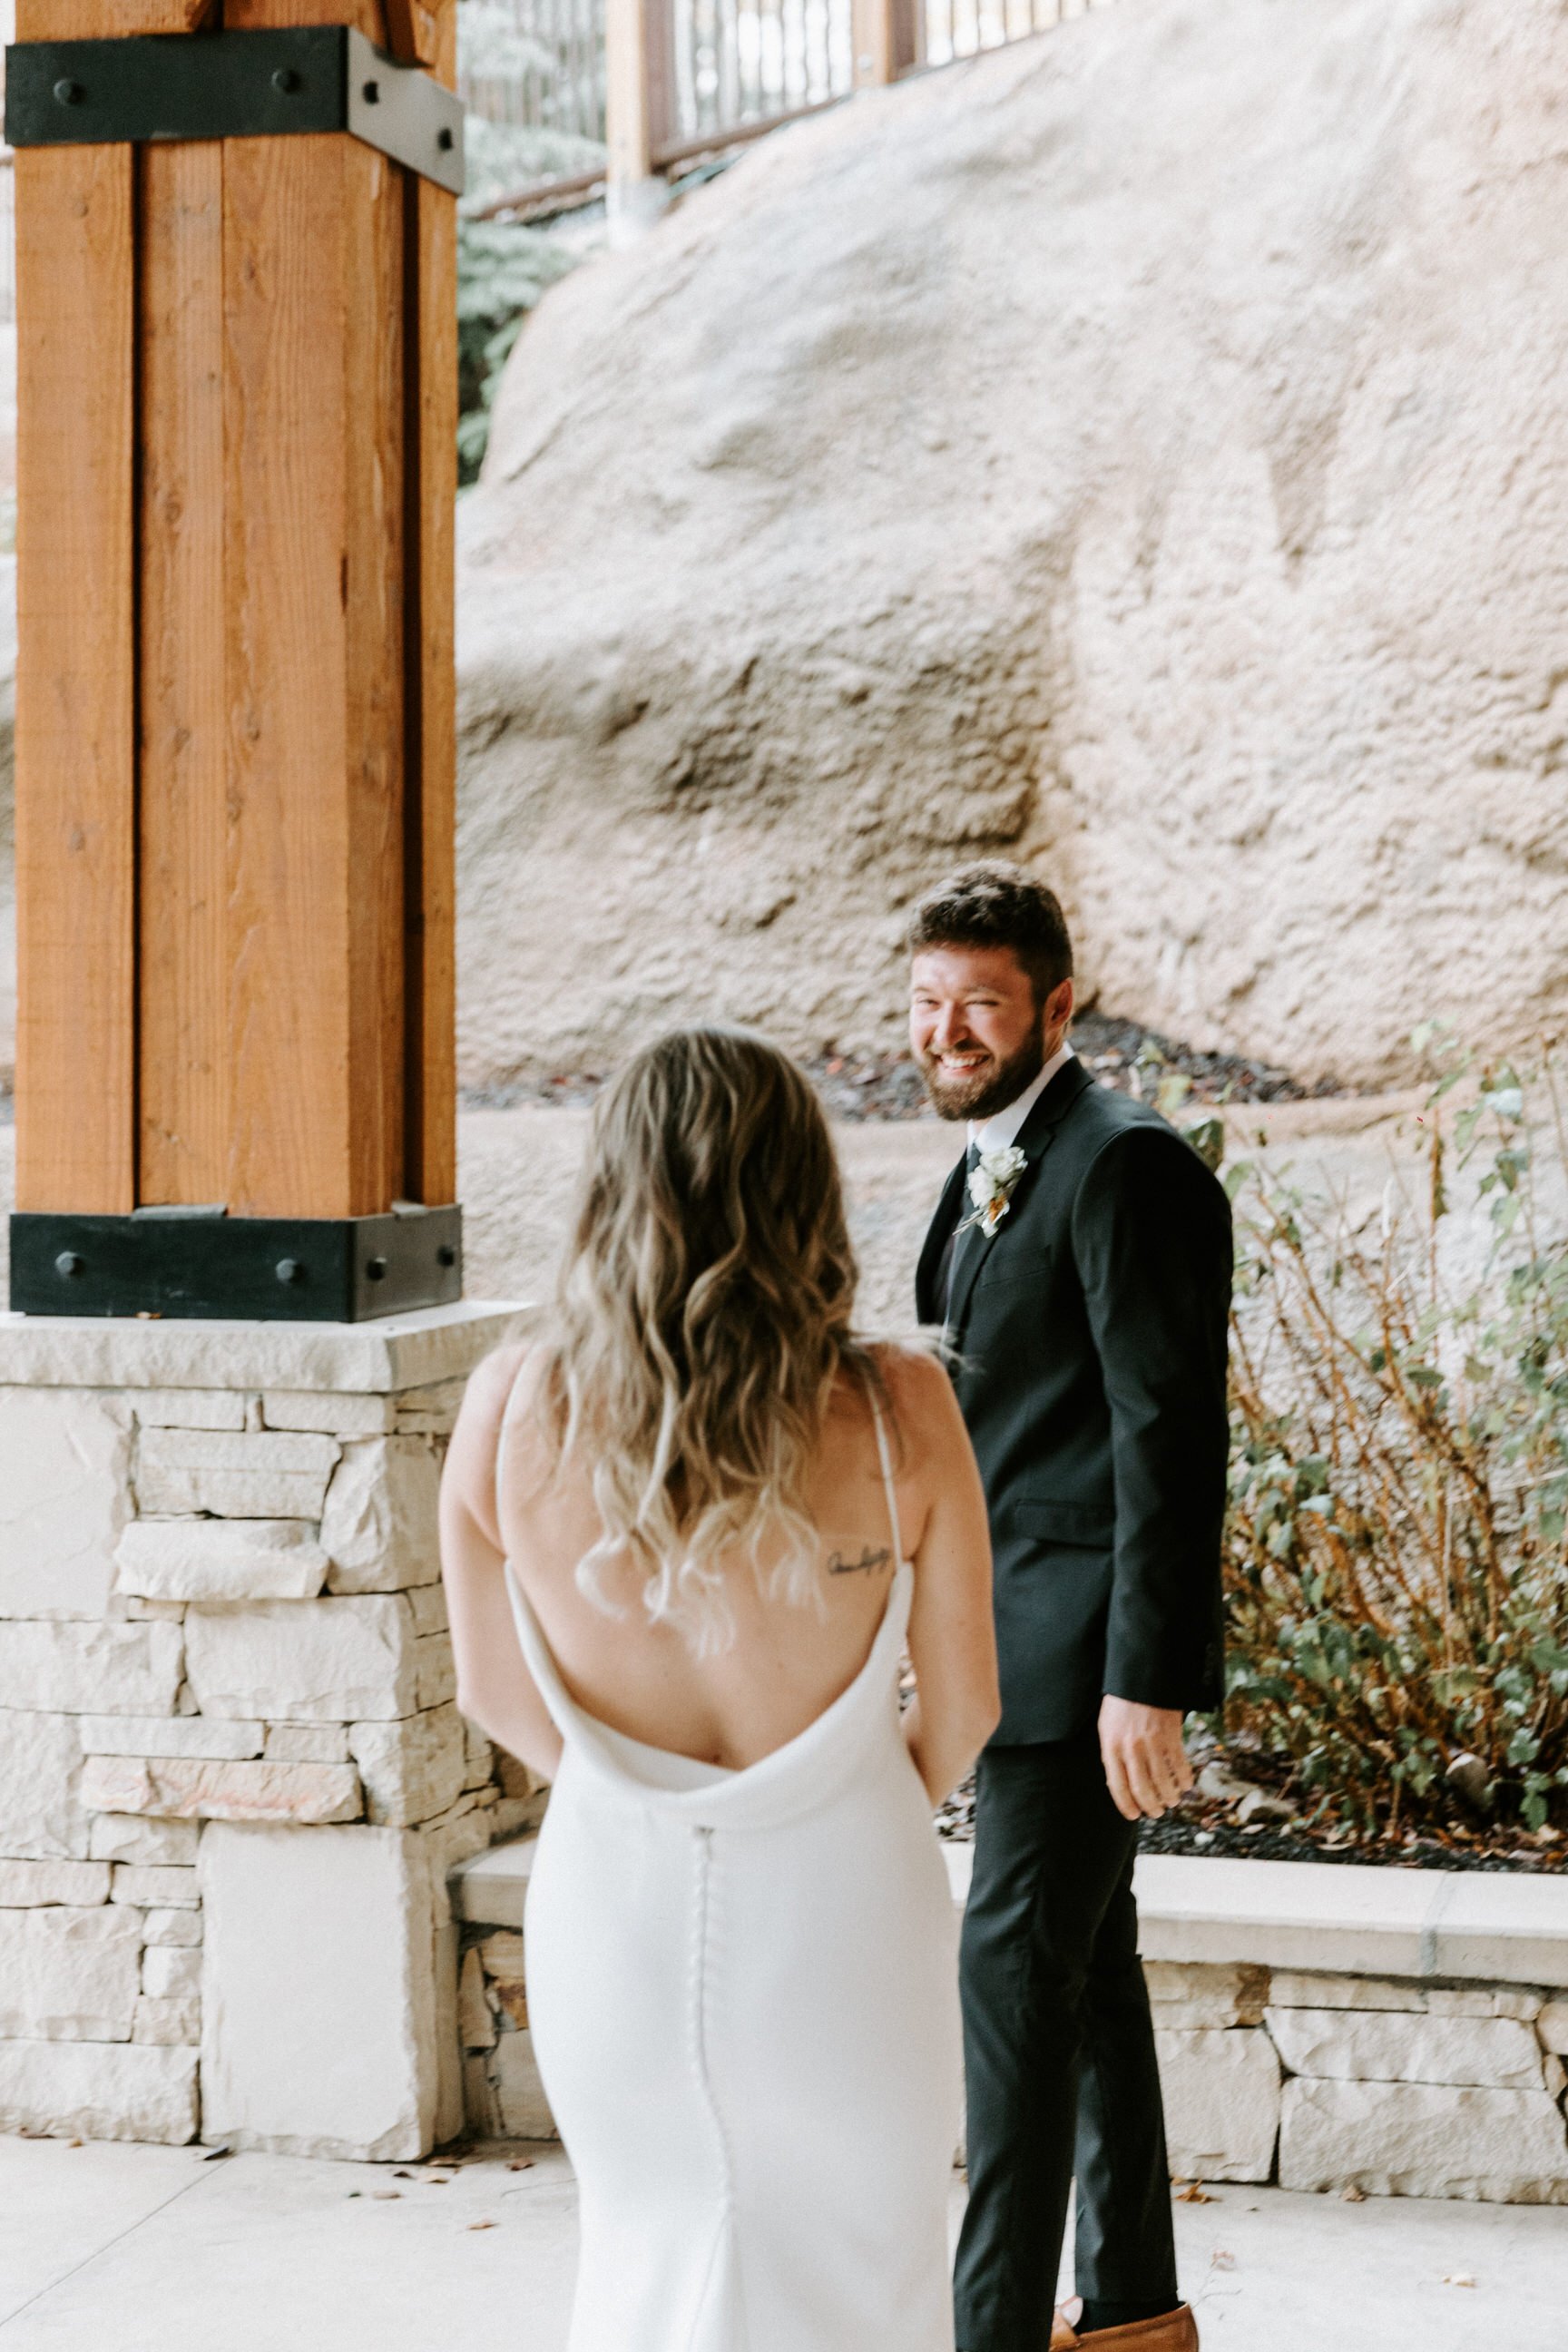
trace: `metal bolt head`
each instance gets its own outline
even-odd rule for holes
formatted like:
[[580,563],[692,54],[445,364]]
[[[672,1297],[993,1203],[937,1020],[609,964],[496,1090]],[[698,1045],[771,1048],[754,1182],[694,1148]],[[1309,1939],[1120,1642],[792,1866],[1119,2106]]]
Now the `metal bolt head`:
[[303,1277],[304,1268],[300,1262],[291,1257],[285,1257],[278,1262],[275,1270],[277,1278],[280,1284],[289,1285],[298,1284]]
[[85,1261],[78,1253],[67,1250],[58,1254],[55,1261],[56,1270],[62,1277],[68,1278],[78,1277],[85,1271]]
[[378,81],[367,80],[363,86],[363,97],[365,103],[373,105],[379,102],[381,93]]
[[379,1281],[384,1278],[388,1270],[388,1262],[384,1256],[376,1255],[369,1258],[365,1265],[365,1275],[370,1281]]
[[437,146],[444,152],[450,152],[455,145],[455,134],[449,124],[441,127],[437,134]]
[[438,1265],[448,1270],[456,1265],[458,1253],[455,1246],[448,1242],[439,1245],[437,1253]]
[[81,85],[70,79],[62,79],[53,86],[53,94],[57,101],[63,106],[72,106],[80,103],[85,95]]
[[280,95],[290,95],[296,92],[300,85],[300,76],[293,68],[282,68],[272,73],[271,79],[274,88]]

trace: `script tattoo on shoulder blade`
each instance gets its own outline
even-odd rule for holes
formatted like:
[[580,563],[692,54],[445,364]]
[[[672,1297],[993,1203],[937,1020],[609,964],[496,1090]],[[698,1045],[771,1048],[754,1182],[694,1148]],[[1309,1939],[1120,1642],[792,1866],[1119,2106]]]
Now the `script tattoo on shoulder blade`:
[[836,1549],[830,1556],[828,1565],[829,1574],[847,1575],[863,1572],[874,1573],[887,1565],[892,1557],[889,1547],[875,1548],[866,1545],[859,1559],[850,1559]]

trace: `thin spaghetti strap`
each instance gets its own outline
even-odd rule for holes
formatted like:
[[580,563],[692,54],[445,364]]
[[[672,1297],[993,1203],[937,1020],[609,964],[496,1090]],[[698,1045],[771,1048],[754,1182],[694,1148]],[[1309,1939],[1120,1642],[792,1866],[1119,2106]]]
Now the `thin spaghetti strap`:
[[887,1507],[893,1543],[895,1564],[902,1565],[905,1557],[898,1512],[890,1454],[882,1414],[875,1388],[868,1381],[867,1392],[875,1429]]

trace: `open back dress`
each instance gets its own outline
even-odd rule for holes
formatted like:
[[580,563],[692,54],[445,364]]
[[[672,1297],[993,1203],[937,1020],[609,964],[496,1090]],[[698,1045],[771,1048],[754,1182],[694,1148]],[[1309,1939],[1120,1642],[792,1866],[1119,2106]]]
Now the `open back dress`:
[[525,1923],[529,2016],[542,2083],[579,2183],[581,2253],[568,2352],[952,2352],[946,2209],[962,2099],[955,1921],[928,1797],[899,1729],[898,1683],[914,1580],[902,1550],[886,1433],[872,1398],[896,1570],[879,1628],[856,1679],[805,1730],[754,1764],[734,1771],[647,1745],[610,1728],[574,1702],[510,1562],[507,1579],[522,1653],[564,1744],[532,1871]]

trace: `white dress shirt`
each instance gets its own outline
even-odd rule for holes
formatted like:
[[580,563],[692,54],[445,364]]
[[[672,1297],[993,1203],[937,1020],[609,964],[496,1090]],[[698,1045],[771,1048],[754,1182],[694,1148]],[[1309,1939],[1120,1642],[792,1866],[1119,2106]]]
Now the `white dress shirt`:
[[1003,1148],[1014,1144],[1037,1100],[1068,1061],[1075,1058],[1072,1047],[1065,1041],[1023,1093],[1012,1103],[983,1122],[968,1124],[968,1143],[983,1151]]

